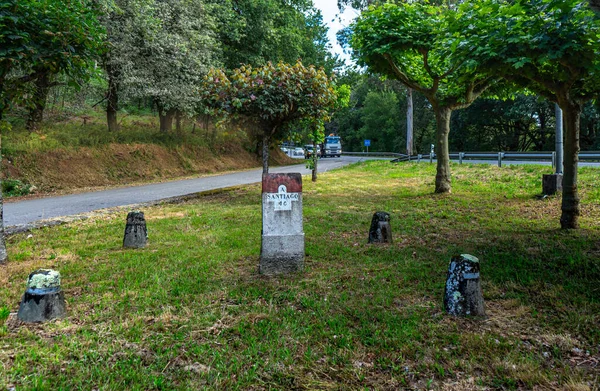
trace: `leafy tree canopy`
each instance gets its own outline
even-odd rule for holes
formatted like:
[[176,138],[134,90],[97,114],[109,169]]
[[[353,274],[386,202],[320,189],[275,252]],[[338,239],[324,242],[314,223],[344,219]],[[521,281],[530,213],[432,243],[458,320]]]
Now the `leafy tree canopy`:
[[571,99],[585,101],[594,98],[600,90],[600,60],[597,55],[600,51],[600,23],[589,8],[587,2],[579,0],[520,0],[512,2],[488,0],[462,4],[461,8],[466,28],[462,31],[469,43],[460,48],[463,56],[468,56],[479,61],[492,73],[500,74],[537,93],[554,101],[558,101],[558,95],[568,93]]
[[234,70],[228,75],[222,70],[213,69],[206,78],[202,93],[203,101],[211,114],[228,113],[254,118],[266,128],[270,136],[275,136],[278,132],[283,130],[283,126],[290,124],[299,119],[312,118],[318,120],[327,118],[336,101],[335,91],[329,79],[324,71],[313,66],[305,67],[299,60],[294,66],[281,62],[275,65],[270,63],[262,67],[243,66]]
[[15,98],[23,97],[19,92],[27,83],[33,81],[36,70],[42,68],[53,73],[64,72],[73,77],[82,78],[88,74],[90,60],[95,59],[102,47],[101,41],[103,30],[98,20],[97,9],[92,1],[44,0],[5,0],[0,5],[0,115]]
[[327,28],[323,22],[321,12],[315,8],[311,0],[249,0],[245,1],[213,0],[219,9],[217,13],[220,24],[218,30],[224,53],[223,59],[226,68],[233,69],[245,64],[253,66],[262,66],[270,61],[274,63],[281,61],[291,64],[301,58],[303,63],[325,68],[328,74],[340,65],[339,60],[329,52],[329,43],[327,37]]
[[328,118],[337,101],[335,90],[325,71],[312,66],[305,67],[299,60],[294,66],[281,62],[275,65],[269,62],[265,66],[254,68],[250,66],[243,66],[234,70],[228,74],[221,70],[212,69],[206,78],[201,94],[205,110],[212,115],[233,114],[257,125],[263,132],[263,170],[268,172],[268,143],[271,138],[280,139],[291,126],[298,125],[300,121],[309,121],[316,124]]
[[432,100],[432,104],[457,108],[469,103],[482,93],[489,85],[491,78],[479,71],[477,62],[464,57],[454,55],[455,48],[462,43],[452,35],[452,28],[456,28],[460,15],[450,8],[420,3],[409,3],[395,4],[389,3],[379,7],[372,7],[362,15],[352,27],[351,44],[360,63],[368,66],[373,71],[399,80],[409,87],[419,91]]

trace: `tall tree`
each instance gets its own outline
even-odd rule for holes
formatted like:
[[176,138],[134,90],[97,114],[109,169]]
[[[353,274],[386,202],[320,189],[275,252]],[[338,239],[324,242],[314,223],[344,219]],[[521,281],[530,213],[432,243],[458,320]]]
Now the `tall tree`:
[[[93,2],[84,1],[50,0],[6,0],[0,3],[0,131],[6,127],[2,122],[4,111],[16,102],[26,102],[28,95],[23,93],[25,88],[31,87],[30,83],[40,78],[40,68],[52,74],[63,72],[72,77],[84,77],[89,69],[89,61],[96,57],[102,34]],[[4,236],[4,227],[2,217],[3,201],[0,191],[0,263],[6,263],[7,257]]]
[[291,65],[280,62],[276,65],[269,63],[262,67],[243,66],[234,70],[228,75],[221,70],[212,70],[205,80],[202,96],[205,109],[211,114],[233,114],[260,129],[263,141],[263,173],[268,173],[269,144],[271,140],[281,138],[289,127],[302,121],[311,121],[315,123],[327,119],[336,102],[336,94],[326,73],[321,69],[317,69],[313,66],[305,67],[301,62]]
[[105,7],[102,21],[107,31],[107,46],[101,62],[107,78],[106,105],[107,126],[109,131],[118,131],[118,119],[119,101],[127,96],[126,86],[132,77],[135,67],[140,64],[136,61],[135,55],[140,42],[150,35],[153,27],[158,23],[152,16],[154,0],[116,0]]
[[455,50],[461,43],[455,36],[452,30],[460,17],[454,9],[446,6],[436,6],[420,3],[410,3],[396,4],[388,3],[365,11],[351,27],[352,34],[350,43],[359,62],[369,66],[372,70],[399,80],[407,87],[420,92],[429,100],[435,113],[437,126],[436,139],[437,170],[435,188],[435,193],[447,193],[451,191],[448,139],[452,111],[468,106],[485,91],[496,79],[492,76],[483,74],[479,71],[477,62],[454,55]]
[[600,89],[600,39],[600,21],[589,8],[587,1],[575,0],[517,0],[513,1],[487,0],[462,5],[464,29],[460,33],[464,34],[468,43],[460,49],[464,56],[478,60],[488,69],[488,74],[500,75],[557,103],[562,110],[565,128],[564,161],[561,226],[566,229],[578,227],[578,218],[580,214],[580,201],[577,186],[578,156],[580,148],[580,120],[584,103],[598,96]]
[[97,57],[101,44],[102,30],[98,20],[97,10],[93,1],[45,0],[5,0],[0,5],[0,121],[7,107],[16,102],[31,103],[33,95],[23,93],[23,89],[32,87],[32,82],[62,72],[73,78],[84,78],[89,75],[90,62]]
[[167,133],[172,129],[173,121],[179,113],[194,113],[198,102],[197,90],[201,87],[203,78],[211,67],[220,65],[218,58],[220,49],[215,36],[215,22],[208,5],[202,0],[162,0],[154,2],[153,11],[153,24],[148,31],[148,36],[140,37],[133,54],[135,67],[126,86],[134,89],[134,95],[152,98],[157,107],[160,119],[160,130]]
[[270,61],[274,63],[282,61],[290,64],[301,58],[303,63],[325,68],[329,75],[339,64],[338,58],[330,53],[326,27],[323,22],[321,12],[315,8],[311,0],[248,0],[244,1],[212,0],[218,6],[219,38],[223,45],[223,59],[226,68],[233,69],[245,64],[253,66],[263,66]]

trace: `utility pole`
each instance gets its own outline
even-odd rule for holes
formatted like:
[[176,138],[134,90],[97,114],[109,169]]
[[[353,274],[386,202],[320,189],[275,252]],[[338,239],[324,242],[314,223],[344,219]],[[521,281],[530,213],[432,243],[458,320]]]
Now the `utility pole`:
[[410,157],[413,153],[413,98],[412,89],[408,87],[407,92],[407,138],[406,136],[407,142],[407,155]]
[[555,114],[556,130],[555,143],[556,159],[556,163],[555,174],[563,174],[563,124],[562,111],[559,106],[559,105],[555,103]]

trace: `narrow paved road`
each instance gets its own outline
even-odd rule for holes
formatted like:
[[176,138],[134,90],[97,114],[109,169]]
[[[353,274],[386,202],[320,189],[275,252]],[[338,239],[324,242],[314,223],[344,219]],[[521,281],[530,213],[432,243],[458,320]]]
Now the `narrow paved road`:
[[[173,197],[182,196],[199,192],[260,182],[262,170],[256,169],[248,171],[184,180],[175,181],[70,195],[13,202],[6,202],[4,206],[4,221],[7,228],[13,228],[23,226],[43,220],[60,217],[77,215],[101,209],[152,202]],[[369,157],[355,157],[346,156],[339,158],[319,159],[319,172],[324,172],[364,160],[381,159]],[[304,175],[311,173],[305,167],[304,160],[300,164],[289,166],[272,168],[271,172],[278,173],[300,172]],[[522,161],[504,161],[502,165],[519,164],[551,164],[549,163]],[[489,164],[497,164],[497,162],[473,160],[464,163]],[[599,167],[600,163],[580,163],[581,166],[592,166]]]
[[[262,177],[262,168],[249,171],[206,177],[130,187],[70,195],[4,203],[4,221],[6,227],[26,225],[37,221],[59,217],[76,215],[106,208],[151,202],[174,197],[210,190],[260,182]],[[344,157],[340,158],[319,159],[319,172],[323,172],[348,165],[365,159],[364,158],[354,157]],[[311,172],[305,168],[304,159],[301,164],[289,166],[272,168],[270,172],[279,173],[299,172],[305,175]]]

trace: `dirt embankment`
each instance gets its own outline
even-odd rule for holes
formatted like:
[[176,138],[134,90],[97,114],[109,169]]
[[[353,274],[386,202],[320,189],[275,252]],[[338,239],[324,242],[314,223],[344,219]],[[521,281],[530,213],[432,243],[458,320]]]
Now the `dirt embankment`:
[[[76,150],[57,150],[49,152],[36,152],[14,157],[3,162],[5,178],[17,179],[33,185],[37,188],[36,192],[44,192],[63,191],[164,180],[187,176],[253,168],[261,165],[259,158],[238,145],[234,144],[219,147],[215,152],[205,147],[193,146],[168,147],[152,144],[110,144],[99,148],[80,148]],[[294,162],[278,151],[273,151],[272,164],[288,164]]]

